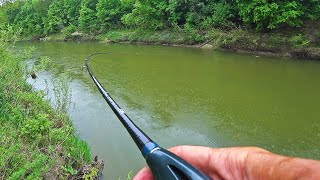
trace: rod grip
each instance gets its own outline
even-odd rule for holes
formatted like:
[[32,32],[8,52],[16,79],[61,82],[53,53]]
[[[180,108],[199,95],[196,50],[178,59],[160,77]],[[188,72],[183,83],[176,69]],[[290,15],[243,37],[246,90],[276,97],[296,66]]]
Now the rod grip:
[[174,154],[164,149],[160,148],[147,155],[146,159],[147,163],[151,170],[154,176],[155,180],[185,180],[183,179],[190,180],[210,180],[210,178],[200,171],[181,158]]

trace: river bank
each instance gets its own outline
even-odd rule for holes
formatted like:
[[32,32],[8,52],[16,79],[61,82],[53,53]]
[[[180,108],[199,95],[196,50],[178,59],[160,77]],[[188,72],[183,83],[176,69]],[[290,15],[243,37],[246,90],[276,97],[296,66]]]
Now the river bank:
[[273,32],[257,32],[253,30],[247,30],[239,28],[235,28],[231,30],[225,31],[215,29],[205,32],[188,31],[180,30],[149,31],[128,29],[126,30],[114,30],[104,33],[95,35],[78,32],[69,32],[63,31],[58,34],[53,34],[45,37],[29,38],[25,38],[22,40],[45,41],[98,41],[102,43],[119,43],[142,44],[153,44],[199,48],[203,48],[232,51],[242,53],[247,53],[259,55],[279,56],[292,58],[305,59],[320,60],[320,29],[316,24],[318,23],[305,23],[303,28],[296,29],[292,28],[288,29],[283,29]]
[[87,143],[76,136],[75,130],[70,120],[65,112],[53,108],[47,100],[44,100],[45,92],[35,91],[32,85],[27,83],[27,78],[37,79],[34,69],[26,71],[25,60],[32,56],[29,50],[20,52],[9,50],[8,45],[0,42],[0,60],[1,64],[0,71],[0,120],[1,124],[0,129],[0,151],[1,155],[0,160],[0,179],[63,179],[93,177],[97,176],[101,163],[92,160],[90,149]]

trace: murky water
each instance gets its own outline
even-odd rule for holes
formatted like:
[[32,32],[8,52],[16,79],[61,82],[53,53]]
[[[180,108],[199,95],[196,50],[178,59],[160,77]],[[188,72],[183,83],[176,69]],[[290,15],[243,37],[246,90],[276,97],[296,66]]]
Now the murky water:
[[[34,46],[39,54],[49,56],[60,67],[58,73],[71,72],[74,79],[69,83],[72,90],[72,105],[69,113],[80,137],[84,138],[90,145],[93,152],[105,160],[104,178],[109,179],[126,178],[127,173],[131,170],[135,173],[146,164],[130,137],[105,102],[92,82],[84,67],[84,60],[89,54],[97,52],[113,52],[109,55],[100,55],[93,58],[91,66],[99,80],[131,118],[152,138],[165,148],[183,144],[208,146],[212,147],[243,146],[259,146],[280,154],[310,158],[320,159],[320,63],[313,61],[288,60],[279,58],[263,57],[196,49],[173,47],[129,45],[111,45],[95,43],[21,43],[20,47]],[[53,72],[46,72],[33,84],[38,88],[45,88],[43,79],[52,77]]]

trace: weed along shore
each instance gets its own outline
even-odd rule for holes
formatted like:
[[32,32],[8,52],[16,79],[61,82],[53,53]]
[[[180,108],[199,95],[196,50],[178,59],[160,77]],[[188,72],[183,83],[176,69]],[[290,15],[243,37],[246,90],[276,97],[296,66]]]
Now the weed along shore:
[[[202,48],[237,52],[242,53],[246,53],[259,55],[260,54],[264,55],[285,57],[303,59],[307,59],[320,60],[320,29],[319,22],[313,23],[305,23],[303,28],[297,29],[293,28],[288,35],[287,30],[279,30],[273,33],[267,32],[257,32],[246,29],[232,29],[227,31],[216,29],[209,30],[204,33],[199,33],[191,34],[183,30],[177,31],[153,31],[125,30],[111,31],[101,35],[98,35],[95,39],[103,43],[117,43],[148,44],[157,44],[175,46],[180,46],[196,48]],[[71,41],[72,37],[76,39],[80,37],[73,36],[69,36]],[[88,35],[83,35],[84,39],[88,38]],[[69,39],[67,37],[64,41]]]
[[305,59],[320,60],[320,32],[320,28],[318,25],[319,22],[314,23],[306,22],[303,28],[297,29],[292,28],[290,33],[288,34],[286,29],[280,30],[276,32],[255,32],[254,30],[242,29],[235,29],[227,30],[214,29],[204,32],[191,34],[183,30],[174,31],[172,30],[162,30],[160,31],[127,29],[113,30],[100,34],[91,34],[80,32],[75,32],[51,34],[43,37],[33,39],[29,37],[20,39],[23,41],[45,41],[49,42],[70,41],[81,42],[96,41],[102,43],[114,43],[137,44],[155,45],[176,46],[196,48],[202,48],[253,54],[258,55],[262,55],[286,57],[300,59]]
[[[65,112],[64,108],[54,109],[47,100],[44,100],[45,93],[34,90],[32,86],[25,81],[30,76],[36,80],[36,73],[33,71],[26,72],[26,67],[25,60],[30,56],[30,52],[13,52],[8,44],[4,43],[2,39],[0,42],[0,137],[0,179],[54,179],[93,178],[97,176],[103,167],[103,162],[93,158],[87,143],[76,136],[74,127]],[[1,35],[5,35],[6,31],[1,31]]]

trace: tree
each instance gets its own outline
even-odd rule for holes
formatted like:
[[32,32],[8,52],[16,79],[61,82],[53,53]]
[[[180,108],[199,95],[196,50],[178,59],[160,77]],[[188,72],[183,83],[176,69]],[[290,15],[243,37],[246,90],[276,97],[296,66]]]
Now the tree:
[[244,23],[254,25],[257,30],[267,29],[275,29],[282,25],[286,25],[294,27],[300,27],[303,21],[302,21],[305,16],[304,11],[304,6],[301,1],[295,0],[274,1],[262,0],[255,0],[251,1],[245,0],[237,0],[240,15]]
[[305,14],[305,15],[307,19],[316,20],[320,19],[320,1],[318,0],[310,0],[306,1],[302,1],[303,7]]
[[78,20],[80,15],[81,1],[82,0],[64,0],[64,8],[67,15],[67,21],[68,25],[71,25],[78,26]]
[[231,20],[235,17],[237,13],[236,9],[232,0],[229,1],[225,0],[210,0],[212,1],[204,0],[169,0],[167,11],[169,12],[169,16],[168,21],[173,26],[177,26],[189,28],[204,29],[215,26],[216,27],[222,27],[232,25]]
[[122,18],[122,22],[127,25],[131,26],[138,27],[145,29],[151,29],[155,30],[162,29],[166,26],[167,19],[166,16],[166,12],[167,4],[166,0],[146,0],[142,3],[140,0],[136,0],[134,4],[134,7],[131,13],[127,14]]
[[98,28],[97,25],[96,8],[97,0],[83,0],[81,4],[79,20],[79,26],[84,32],[88,32],[92,33],[97,31]]
[[211,28],[229,28],[234,24],[241,24],[254,28],[258,31],[263,30],[270,30],[269,31],[287,26],[292,27],[300,27],[307,20],[316,20],[320,19],[320,0],[310,0],[306,1],[300,0],[201,0],[6,0],[0,7],[0,23],[12,26],[16,28],[23,28],[23,35],[32,35],[41,36],[45,34],[56,33],[66,29],[68,32],[74,31],[78,28],[87,33],[100,33],[112,28],[120,28],[127,26],[134,28],[157,30],[180,27],[187,31],[194,32],[208,31]]
[[0,7],[0,23],[3,24],[13,24],[16,17],[19,12],[20,9],[22,5],[23,4],[19,1],[10,2],[12,1],[7,1],[1,6]]
[[127,5],[131,2],[123,2],[120,0],[99,0],[98,4],[97,5],[97,16],[99,20],[99,24],[102,30],[105,31],[105,30],[110,28],[111,27],[117,27],[121,25],[122,24],[121,21],[122,16],[131,12],[131,10],[132,10],[130,5]]
[[238,13],[235,5],[233,1],[229,2],[222,0],[224,1],[216,2],[211,1],[206,7],[206,11],[205,9],[206,15],[205,20],[201,23],[201,27],[205,29],[212,27],[219,28],[223,28],[232,26],[234,23]]
[[50,1],[40,0],[32,0],[28,1],[22,2],[23,4],[21,7],[19,12],[15,18],[13,25],[17,27],[15,28],[22,28],[22,32],[24,35],[41,36],[43,35],[44,31],[44,27],[42,19],[44,16],[45,18],[47,14],[47,10],[50,3]]
[[64,7],[64,0],[56,0],[52,2],[52,3],[49,7],[48,14],[46,18],[44,19],[44,23],[45,33],[47,34],[60,32],[67,24],[66,19],[66,13]]
[[201,22],[204,18],[205,17],[200,14],[204,14],[205,4],[206,0],[169,0],[168,8],[167,9],[169,13],[169,17],[168,19],[170,24],[174,26],[178,25],[178,26],[182,27],[186,25],[189,27],[193,27]]

